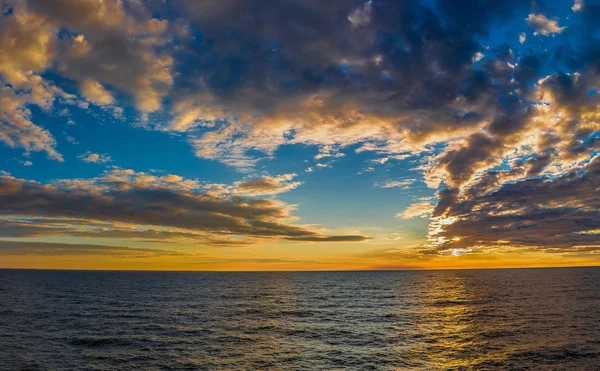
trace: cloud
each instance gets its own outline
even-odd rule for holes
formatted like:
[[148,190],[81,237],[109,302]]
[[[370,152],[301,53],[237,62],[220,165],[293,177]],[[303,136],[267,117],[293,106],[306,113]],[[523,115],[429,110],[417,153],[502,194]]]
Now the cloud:
[[101,105],[108,105],[114,103],[114,98],[101,84],[94,80],[89,78],[86,78],[81,81],[80,86],[81,92],[86,99],[94,103]]
[[[214,61],[209,65],[204,64],[194,71],[202,77],[193,89],[198,104],[188,102],[189,95],[183,95],[170,131],[191,131],[188,140],[199,157],[213,159],[249,172],[263,158],[272,158],[280,146],[299,144],[319,147],[316,160],[340,153],[340,150],[355,145],[364,150],[378,152],[380,162],[430,153],[433,146],[451,143],[456,151],[444,160],[449,163],[435,169],[441,175],[444,166],[459,170],[459,157],[468,157],[466,149],[459,154],[461,143],[481,138],[472,143],[472,154],[487,134],[504,129],[519,130],[527,115],[520,115],[531,101],[527,93],[538,75],[542,62],[534,55],[516,56],[510,48],[489,52],[478,36],[486,33],[493,24],[509,19],[524,3],[515,1],[483,6],[472,2],[440,1],[436,10],[417,2],[364,2],[357,7],[356,3],[341,1],[323,8],[318,2],[295,3],[286,9],[278,1],[265,1],[251,8],[245,1],[181,2],[193,21],[200,25],[215,44],[192,47],[195,59]],[[471,165],[492,166],[507,147],[502,139],[487,135],[494,144]],[[467,181],[475,172],[468,174],[467,164],[456,182]],[[473,67],[473,56],[486,55]],[[233,32],[240,35],[239,39],[225,37]],[[248,43],[254,46],[251,50],[240,51]],[[266,55],[269,62],[257,55]]]
[[[231,1],[181,2],[193,21],[201,24],[207,36],[215,40],[214,46],[191,46],[195,60],[212,60],[210,65],[202,64],[193,72],[201,76],[193,90],[198,104],[188,103],[190,94],[182,95],[174,109],[176,113],[171,130],[179,132],[196,129],[199,124],[210,130],[195,131],[188,139],[198,156],[219,161],[244,169],[255,165],[260,158],[257,151],[270,156],[282,145],[299,144],[338,149],[361,143],[381,143],[379,151],[394,155],[423,150],[427,142],[433,143],[474,129],[485,118],[469,112],[479,104],[475,99],[462,108],[456,103],[461,101],[460,83],[471,76],[472,57],[485,51],[473,35],[439,27],[440,23],[461,24],[463,15],[450,10],[444,2],[444,23],[432,9],[410,2],[404,5],[387,1],[364,3],[358,7],[351,1],[340,1],[325,7],[316,2],[306,2],[283,5],[276,1],[253,2]],[[494,20],[486,10],[478,9],[476,30],[484,30]],[[500,19],[519,7],[518,1],[495,7]],[[255,46],[246,53],[238,51],[245,42]],[[241,39],[224,37],[238,31]],[[320,150],[321,157],[330,152]],[[257,55],[269,55],[266,60]],[[486,94],[474,94],[483,98]]]
[[572,7],[573,12],[578,12],[582,10],[584,6],[584,1],[582,0],[574,0],[574,3]]
[[483,179],[462,195],[454,194],[453,201],[437,208],[434,215],[447,221],[431,236],[438,240],[440,249],[505,246],[512,247],[526,247],[544,250],[576,251],[583,246],[588,250],[600,250],[596,232],[600,226],[600,217],[598,213],[598,191],[600,183],[600,159],[596,157],[590,162],[558,176],[545,176],[526,179],[511,183],[504,183],[492,192],[487,191],[489,182]]
[[[474,55],[483,55],[487,48],[479,43],[479,36],[497,21],[506,19],[523,5],[515,0],[484,6],[439,1],[439,12],[416,2],[370,1],[358,5],[350,0],[324,6],[318,2],[298,2],[291,4],[270,0],[251,3],[237,0],[219,1],[181,1],[165,5],[114,1],[92,3],[80,0],[62,0],[50,6],[47,1],[31,0],[13,12],[21,17],[39,17],[47,28],[35,26],[33,31],[45,33],[48,46],[35,66],[41,72],[48,69],[79,84],[81,93],[90,101],[103,105],[114,103],[113,91],[132,97],[138,109],[143,110],[147,128],[184,133],[198,157],[220,161],[248,172],[262,158],[272,156],[280,146],[294,144],[311,145],[320,147],[319,156],[342,156],[339,150],[352,145],[378,143],[370,147],[389,159],[427,151],[427,144],[441,143],[476,131],[494,113],[489,107],[495,93],[493,85],[484,83],[488,72],[474,72],[472,64]],[[187,20],[159,17],[152,14],[175,14],[186,15]],[[195,27],[202,30],[202,39],[191,36],[188,30]],[[169,118],[165,120],[164,113],[150,114],[161,110],[164,102]],[[466,25],[470,32],[462,32],[456,27]],[[49,136],[47,148],[55,145]],[[175,71],[177,57],[181,71]],[[66,30],[58,38],[58,30]],[[457,12],[457,7],[469,10]]]
[[406,208],[403,212],[397,214],[396,216],[404,219],[421,218],[428,218],[432,213],[435,207],[429,202],[418,202],[420,203],[415,203]]
[[[280,239],[320,241],[344,241],[365,239],[360,236],[326,236],[314,227],[292,224],[294,219],[290,214],[294,207],[277,200],[252,199],[206,191],[207,187],[193,180],[177,179],[172,175],[161,177],[120,169],[112,169],[99,178],[87,179],[67,179],[48,184],[42,184],[5,175],[0,177],[0,214],[10,226],[4,230],[19,236],[29,235],[40,228],[47,228],[43,233],[73,236],[92,237],[138,238],[164,240],[186,240],[208,245],[251,243],[261,239]],[[29,218],[35,221],[21,220],[15,223],[15,218]]]
[[254,179],[234,183],[237,189],[242,194],[252,196],[275,194],[289,191],[296,188],[303,183],[295,181],[297,182],[291,181],[297,174],[287,174],[275,177],[264,176]]
[[[47,153],[48,157],[58,161],[63,161],[63,157],[56,149],[56,141],[52,134],[47,130],[35,124],[31,120],[31,111],[26,105],[33,103],[38,103],[45,107],[49,107],[54,98],[50,95],[46,95],[52,87],[39,83],[39,80],[33,80],[33,84],[27,92],[16,93],[14,89],[5,85],[0,87],[0,141],[11,147],[23,148],[26,154],[33,151],[43,151]],[[42,94],[44,96],[37,96],[36,93]]]
[[416,179],[404,179],[400,180],[392,180],[384,182],[378,182],[374,184],[376,187],[383,188],[390,188],[399,187],[404,189],[408,189],[410,186],[416,182]]
[[438,171],[442,171],[446,173],[445,179],[450,185],[458,186],[470,180],[474,175],[478,169],[489,167],[501,161],[501,154],[503,150],[503,142],[491,136],[480,133],[476,133],[467,138],[466,141],[456,148],[450,148],[437,158],[437,162],[432,171],[433,175]]
[[154,242],[176,244],[200,244],[210,246],[244,246],[256,243],[257,239],[235,237],[223,235],[217,235],[175,228],[164,228],[155,226],[87,220],[83,219],[57,218],[38,218],[26,217],[16,218],[12,217],[0,220],[0,237],[21,238],[73,237],[84,238],[97,238],[123,240],[134,242]]
[[[22,147],[26,152],[35,151],[44,151],[53,159],[62,161],[62,156],[55,150],[56,144],[54,137],[45,129],[31,121],[31,112],[27,105],[36,105],[47,110],[53,103],[56,95],[64,95],[62,90],[43,80],[39,74],[49,66],[55,51],[52,39],[55,30],[54,26],[43,17],[27,13],[22,6],[16,4],[10,16],[3,15],[0,24],[0,49],[3,51],[0,56],[0,141],[11,147]],[[2,4],[3,12],[7,12],[6,5]]]
[[0,240],[0,253],[3,255],[56,255],[60,256],[67,255],[110,255],[122,257],[130,257],[144,258],[162,256],[181,256],[192,255],[176,251],[162,249],[140,248],[135,248],[109,245],[56,243],[42,242],[16,241]]
[[560,27],[557,21],[546,18],[543,14],[536,14],[530,13],[526,19],[527,24],[534,30],[536,35],[539,34],[544,36],[548,36],[554,34],[561,33],[567,27]]
[[[54,25],[43,16],[29,13],[21,4],[17,3],[14,7],[9,8],[7,4],[3,4],[4,17],[0,31],[0,41],[3,52],[0,58],[0,71],[5,81],[16,87],[25,87],[37,80],[36,73],[45,69],[49,66],[55,53],[55,49],[52,40],[55,31]],[[6,13],[7,9],[11,9],[11,13]]]
[[89,163],[104,163],[111,162],[112,158],[110,156],[103,154],[99,154],[88,152],[78,155],[77,157],[84,162]]
[[[595,208],[598,173],[597,147],[599,142],[596,137],[598,97],[590,92],[598,81],[597,70],[592,69],[570,74],[557,73],[539,79],[526,95],[533,103],[517,110],[511,115],[506,116],[507,109],[503,118],[491,121],[483,133],[473,134],[463,142],[453,143],[432,159],[430,168],[426,168],[426,177],[440,179],[441,188],[438,194],[439,201],[432,214],[429,229],[429,242],[434,251],[445,253],[454,251],[462,253],[486,250],[519,248],[561,253],[583,253],[598,250],[594,231],[600,223]],[[523,107],[520,102],[514,107]]]
[[367,25],[371,22],[372,2],[370,1],[365,2],[363,6],[356,9],[352,11],[348,17],[348,19],[354,27],[358,27]]
[[72,104],[78,103],[75,95],[66,93],[45,77],[44,73],[49,71],[64,78],[78,82],[82,95],[91,102],[101,105],[113,104],[115,100],[105,87],[109,86],[133,96],[138,108],[145,111],[154,111],[160,108],[162,99],[170,89],[173,81],[171,70],[173,60],[166,44],[176,34],[170,33],[169,21],[153,19],[147,8],[140,3],[128,3],[128,11],[122,1],[112,0],[98,2],[79,0],[62,0],[50,3],[45,1],[31,0],[2,3],[2,21],[0,25],[0,47],[3,52],[0,58],[0,140],[11,147],[23,148],[26,152],[45,151],[51,159],[62,161],[64,157],[57,151],[54,136],[39,124],[32,121],[31,107],[36,106],[47,111],[52,109],[56,101]]
[[[174,61],[164,46],[169,39],[164,37],[169,31],[169,21],[152,18],[149,9],[140,3],[127,3],[129,10],[125,7],[123,2],[115,0],[92,2],[81,0],[62,0],[52,4],[41,0],[29,0],[29,12],[36,14],[42,14],[56,26],[68,29],[75,36],[57,42],[56,69],[66,77],[81,82],[83,95],[86,95],[86,85],[93,98],[106,101],[108,97],[98,86],[108,85],[132,95],[138,108],[145,111],[153,111],[160,108],[162,98],[169,90],[172,84],[171,66]],[[106,63],[107,58],[111,63]]]
[[385,239],[389,240],[396,241],[404,239],[404,236],[402,234],[398,233],[392,233]]
[[523,32],[522,31],[519,35],[519,41],[521,44],[525,43],[525,42],[527,38],[526,34]]
[[299,237],[295,237],[285,238],[288,240],[294,241],[317,242],[357,242],[364,241],[369,239],[369,237],[362,236],[358,236],[319,236]]

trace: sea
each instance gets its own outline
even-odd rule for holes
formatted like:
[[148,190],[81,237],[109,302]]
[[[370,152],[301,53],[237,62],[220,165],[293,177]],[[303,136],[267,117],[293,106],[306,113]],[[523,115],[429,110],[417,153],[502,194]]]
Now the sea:
[[274,272],[264,273],[93,271],[23,270],[0,270],[0,370],[498,370],[600,370],[600,268],[558,268],[421,271]]

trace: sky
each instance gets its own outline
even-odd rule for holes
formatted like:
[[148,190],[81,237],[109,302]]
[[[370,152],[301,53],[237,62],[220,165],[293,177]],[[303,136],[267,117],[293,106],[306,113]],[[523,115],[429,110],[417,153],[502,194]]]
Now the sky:
[[0,0],[0,268],[223,270],[301,270],[473,268],[599,265],[600,257],[600,1],[376,0],[103,0]]

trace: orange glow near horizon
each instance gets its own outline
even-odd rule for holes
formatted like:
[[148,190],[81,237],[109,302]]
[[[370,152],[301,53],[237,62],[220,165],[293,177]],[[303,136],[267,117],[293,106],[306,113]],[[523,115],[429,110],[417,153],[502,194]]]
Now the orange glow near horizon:
[[234,257],[215,253],[190,256],[142,256],[130,257],[126,256],[80,255],[10,255],[0,256],[0,268],[29,269],[116,270],[215,271],[324,271],[347,270],[423,270],[458,269],[530,268],[588,266],[600,266],[600,258],[568,257],[556,254],[537,252],[524,252],[504,253],[500,256],[488,254],[476,254],[457,256],[447,255],[441,256],[402,258],[376,256],[372,257],[350,256],[324,256],[311,258],[292,254],[282,254],[269,257],[239,252],[239,256]]

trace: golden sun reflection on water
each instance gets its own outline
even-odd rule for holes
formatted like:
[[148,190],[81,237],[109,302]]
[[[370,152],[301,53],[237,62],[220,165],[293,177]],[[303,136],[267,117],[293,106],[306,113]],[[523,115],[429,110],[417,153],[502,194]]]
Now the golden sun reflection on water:
[[464,277],[448,274],[442,279],[437,275],[429,274],[422,284],[423,292],[415,311],[416,315],[415,334],[421,339],[411,351],[411,355],[418,359],[425,360],[428,365],[437,368],[456,368],[471,367],[479,362],[478,358],[473,356],[471,350],[474,346],[474,339],[477,335],[477,329],[473,325],[471,319],[477,308],[467,286],[468,282]]

